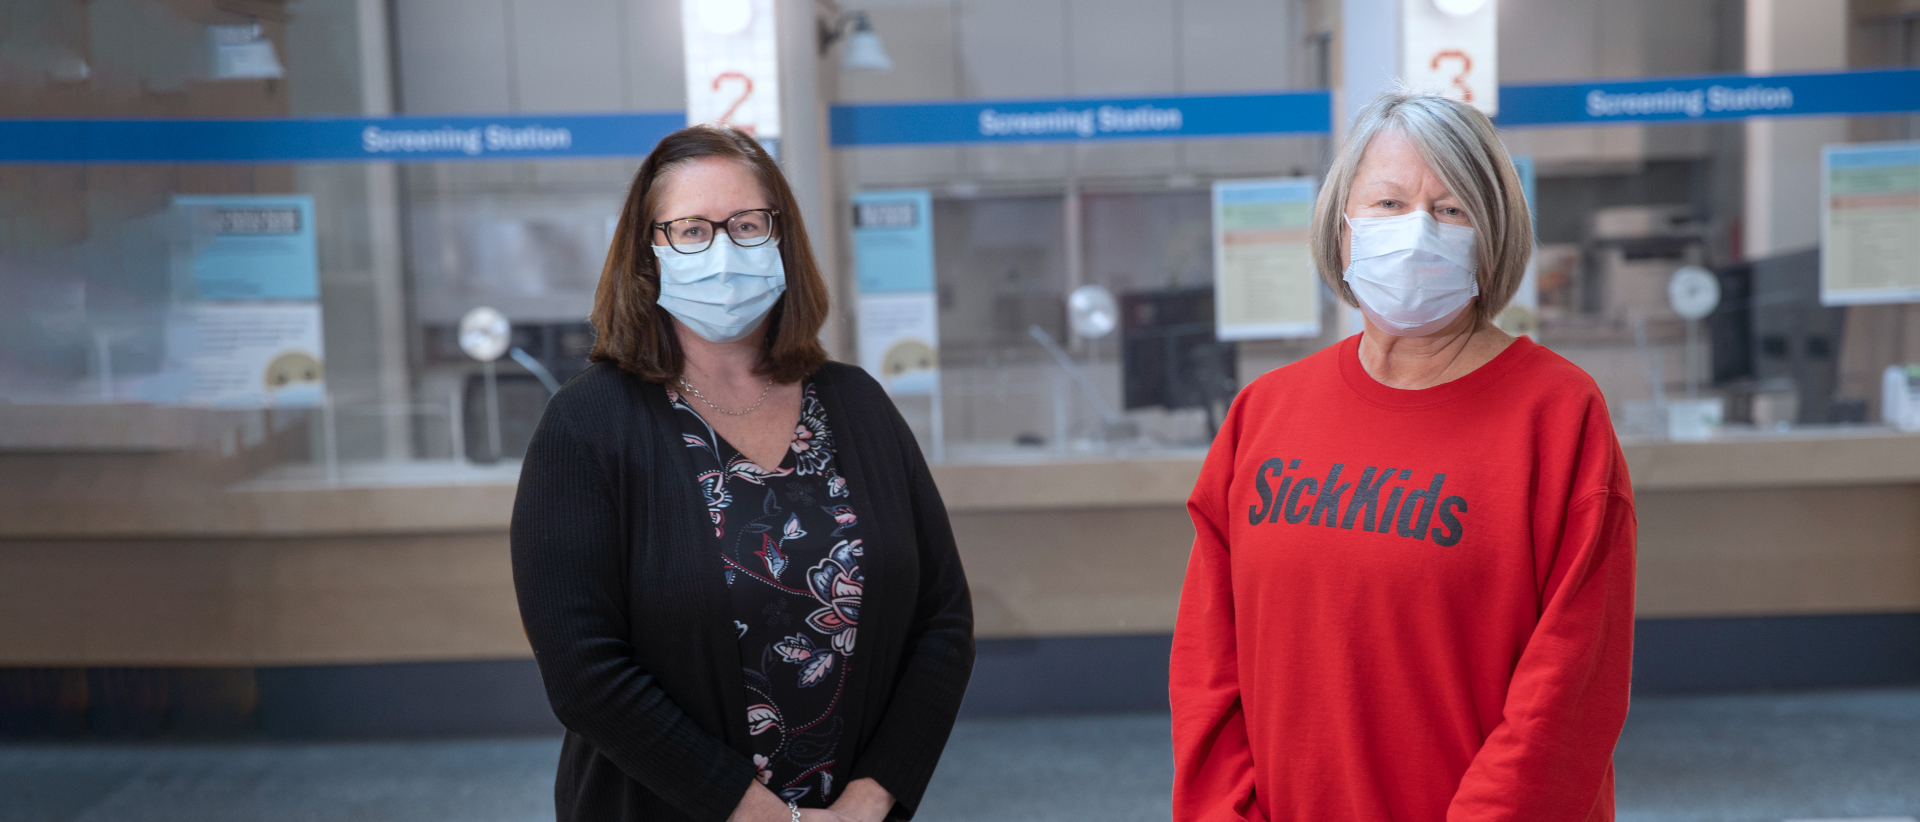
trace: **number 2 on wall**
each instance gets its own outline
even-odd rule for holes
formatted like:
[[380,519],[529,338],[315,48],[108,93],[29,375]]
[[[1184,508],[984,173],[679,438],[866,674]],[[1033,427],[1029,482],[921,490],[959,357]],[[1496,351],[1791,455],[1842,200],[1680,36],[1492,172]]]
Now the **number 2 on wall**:
[[[738,80],[743,87],[739,95],[718,119],[718,124],[731,125],[732,118],[753,92],[754,84],[751,78],[742,72],[729,71],[717,75],[712,82],[711,89],[717,93],[725,82],[731,80]],[[752,124],[736,127],[750,135],[756,130]]]
[[1432,59],[1430,66],[1432,70],[1438,71],[1442,63],[1449,60],[1457,60],[1461,63],[1459,73],[1453,76],[1451,83],[1454,88],[1458,89],[1462,101],[1472,103],[1474,94],[1464,81],[1472,69],[1472,60],[1466,52],[1458,50],[1443,50],[1436,53]]

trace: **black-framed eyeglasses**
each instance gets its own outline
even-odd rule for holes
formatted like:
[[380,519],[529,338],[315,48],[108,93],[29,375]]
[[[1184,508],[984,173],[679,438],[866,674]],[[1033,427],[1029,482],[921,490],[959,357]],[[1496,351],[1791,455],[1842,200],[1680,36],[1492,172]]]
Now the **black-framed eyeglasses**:
[[664,233],[672,250],[684,254],[701,253],[709,248],[718,232],[724,231],[735,245],[742,247],[756,247],[774,239],[779,211],[775,209],[750,209],[735,213],[723,221],[713,221],[697,217],[688,217],[656,223],[652,227]]

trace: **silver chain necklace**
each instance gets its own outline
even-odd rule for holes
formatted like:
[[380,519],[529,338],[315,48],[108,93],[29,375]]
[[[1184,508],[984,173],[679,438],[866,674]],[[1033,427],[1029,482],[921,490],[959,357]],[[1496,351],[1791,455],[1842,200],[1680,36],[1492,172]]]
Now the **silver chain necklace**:
[[763,391],[759,397],[751,406],[739,411],[730,410],[717,404],[705,396],[687,380],[682,374],[679,379],[681,385],[690,393],[713,409],[729,416],[745,416],[757,410],[764,402],[767,397],[774,382],[771,377],[767,378]]

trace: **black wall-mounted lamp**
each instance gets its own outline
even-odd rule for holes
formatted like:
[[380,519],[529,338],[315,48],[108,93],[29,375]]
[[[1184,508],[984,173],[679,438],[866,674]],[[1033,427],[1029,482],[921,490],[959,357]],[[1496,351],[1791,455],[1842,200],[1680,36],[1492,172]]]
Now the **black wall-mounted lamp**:
[[893,66],[865,11],[851,11],[840,14],[832,23],[823,20],[819,22],[819,51],[823,57],[834,43],[844,38],[847,42],[841,65],[845,71],[883,72],[892,70]]

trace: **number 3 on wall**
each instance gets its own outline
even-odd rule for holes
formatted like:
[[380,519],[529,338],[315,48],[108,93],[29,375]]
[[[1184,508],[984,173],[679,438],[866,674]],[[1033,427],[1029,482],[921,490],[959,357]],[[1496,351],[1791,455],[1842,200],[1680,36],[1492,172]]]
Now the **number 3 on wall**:
[[1435,71],[1439,70],[1443,62],[1451,60],[1458,60],[1460,64],[1460,71],[1450,79],[1452,86],[1460,92],[1462,102],[1472,103],[1474,94],[1464,81],[1472,69],[1472,60],[1466,52],[1458,50],[1443,50],[1436,53],[1431,61],[1430,68]]
[[[753,92],[754,84],[751,78],[742,72],[730,71],[717,75],[711,83],[711,90],[718,92],[723,84],[730,80],[737,80],[743,85],[739,95],[718,119],[717,123],[721,125],[732,125],[732,118]],[[753,123],[735,127],[748,134],[753,134],[755,130]]]

